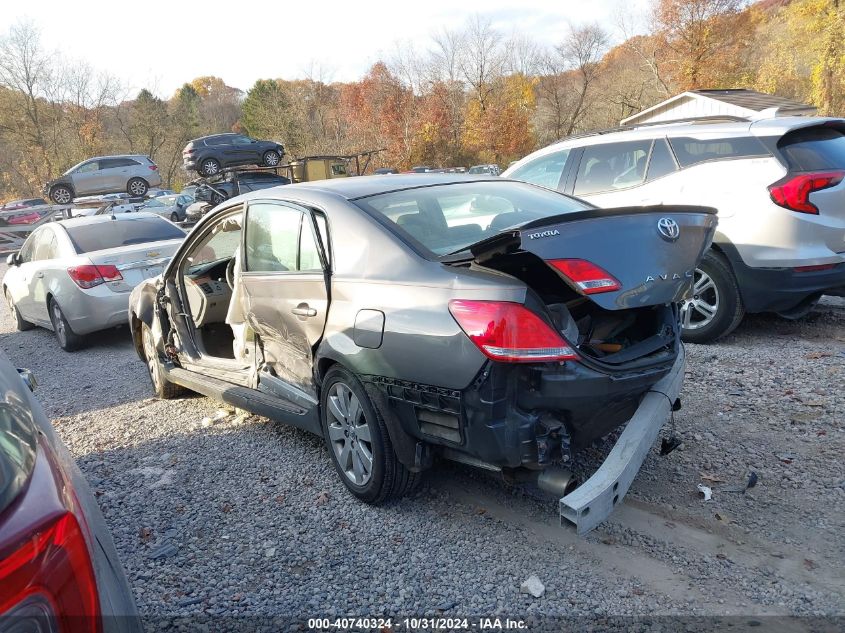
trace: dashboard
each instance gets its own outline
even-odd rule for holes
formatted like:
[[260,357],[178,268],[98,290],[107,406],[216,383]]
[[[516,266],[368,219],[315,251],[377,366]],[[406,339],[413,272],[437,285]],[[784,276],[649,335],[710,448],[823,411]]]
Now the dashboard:
[[197,328],[212,323],[224,323],[232,296],[232,292],[225,279],[225,270],[230,260],[226,259],[222,262],[213,262],[206,266],[198,266],[189,274],[184,276],[185,284],[185,291],[193,320]]

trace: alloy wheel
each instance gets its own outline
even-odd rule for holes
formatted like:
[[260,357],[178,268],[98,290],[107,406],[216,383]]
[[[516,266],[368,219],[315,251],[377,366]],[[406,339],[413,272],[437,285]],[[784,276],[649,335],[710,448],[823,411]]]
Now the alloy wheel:
[[54,301],[52,304],[53,323],[56,335],[62,347],[67,346],[67,335],[64,317],[58,304]]
[[212,175],[217,174],[219,170],[219,166],[217,162],[213,160],[208,160],[203,163],[202,168],[203,173],[208,176]]
[[144,183],[138,180],[134,180],[129,183],[130,194],[131,193],[136,196],[142,196],[146,191]]
[[270,151],[265,155],[264,160],[267,166],[273,167],[279,164],[280,160],[279,154],[273,151]]
[[683,328],[687,330],[699,329],[708,325],[712,322],[718,312],[720,304],[720,296],[719,291],[714,281],[707,273],[700,269],[696,269],[694,275],[693,296],[681,303],[681,323]]
[[363,486],[371,479],[373,466],[372,439],[369,424],[357,397],[348,386],[340,381],[331,386],[328,398],[328,407],[329,421],[328,428],[329,438],[339,465],[345,476],[355,485]]
[[66,204],[70,203],[72,197],[70,190],[63,187],[61,187],[54,190],[51,196],[56,204]]
[[161,382],[159,372],[159,368],[157,360],[157,354],[151,331],[148,327],[143,327],[143,347],[147,362],[148,369],[155,389],[159,390],[161,386]]

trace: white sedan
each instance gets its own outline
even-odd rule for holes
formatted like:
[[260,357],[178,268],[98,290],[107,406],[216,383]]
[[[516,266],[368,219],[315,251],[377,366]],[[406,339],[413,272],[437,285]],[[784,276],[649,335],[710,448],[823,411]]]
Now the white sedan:
[[111,216],[83,217],[48,223],[35,230],[24,243],[20,251],[9,256],[7,263],[9,267],[3,279],[3,290],[19,331],[41,326],[54,331],[61,347],[71,352],[82,345],[84,335],[126,323],[129,292],[143,280],[160,274],[185,237],[185,232],[163,217],[147,213],[134,213]]

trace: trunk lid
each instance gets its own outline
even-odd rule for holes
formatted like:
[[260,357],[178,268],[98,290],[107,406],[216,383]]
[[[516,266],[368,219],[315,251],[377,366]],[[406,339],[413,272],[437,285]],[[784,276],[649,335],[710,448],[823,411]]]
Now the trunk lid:
[[[484,265],[508,254],[529,253],[547,262],[562,259],[584,260],[601,268],[618,281],[621,287],[615,290],[586,294],[568,278],[554,270],[573,290],[606,310],[619,310],[674,303],[683,299],[690,288],[695,267],[712,241],[717,222],[715,208],[663,205],[647,207],[632,207],[609,209],[588,209],[534,221],[476,244],[470,248],[477,263]],[[532,279],[524,279],[533,288]]]
[[86,253],[91,262],[96,265],[111,265],[117,268],[123,279],[115,281],[109,281],[106,285],[114,292],[129,292],[145,279],[159,275],[181,244],[181,240],[165,240],[129,246],[125,246]]

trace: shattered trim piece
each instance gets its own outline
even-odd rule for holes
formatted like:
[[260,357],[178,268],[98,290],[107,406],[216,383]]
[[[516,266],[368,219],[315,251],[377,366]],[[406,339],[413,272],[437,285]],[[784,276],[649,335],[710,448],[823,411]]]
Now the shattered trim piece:
[[685,353],[682,348],[670,373],[653,386],[645,396],[609,454],[597,471],[577,489],[560,499],[561,524],[567,521],[574,524],[579,535],[585,534],[607,519],[617,504],[623,499],[670,413],[672,405],[678,397],[684,379]]

